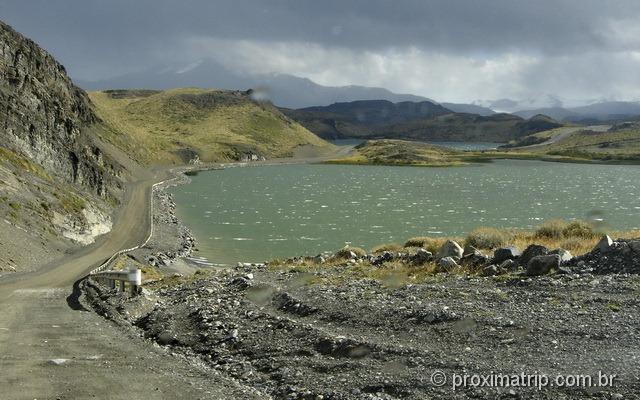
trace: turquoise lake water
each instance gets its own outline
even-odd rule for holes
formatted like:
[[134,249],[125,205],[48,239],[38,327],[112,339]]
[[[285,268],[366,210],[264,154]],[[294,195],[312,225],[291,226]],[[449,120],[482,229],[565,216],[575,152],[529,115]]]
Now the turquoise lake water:
[[532,228],[549,219],[593,219],[615,229],[640,229],[640,166],[591,165],[509,160],[502,160],[493,163],[451,168],[435,168],[327,165],[285,165],[250,167],[238,167],[198,173],[190,184],[172,188],[178,207],[178,214],[192,230],[198,241],[199,255],[217,263],[264,261],[272,258],[316,254],[341,248],[347,242],[367,248],[386,242],[403,242],[409,237],[427,235],[437,236],[462,235],[479,226]]

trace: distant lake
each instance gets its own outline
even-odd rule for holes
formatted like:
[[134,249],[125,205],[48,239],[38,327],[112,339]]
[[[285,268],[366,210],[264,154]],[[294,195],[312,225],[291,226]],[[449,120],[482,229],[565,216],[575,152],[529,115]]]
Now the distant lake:
[[609,226],[616,229],[640,229],[640,166],[567,164],[532,161],[502,160],[494,163],[451,168],[327,165],[283,165],[252,167],[238,167],[199,173],[190,184],[173,188],[179,215],[194,232],[201,255],[217,263],[230,263],[238,261],[262,261],[278,257],[316,254],[341,248],[347,242],[366,248],[389,242],[403,243],[408,237],[426,235],[436,236],[463,235],[479,226],[532,228],[549,219],[557,218],[602,219]]
[[[505,143],[485,142],[463,142],[441,141],[434,141],[432,142],[421,142],[434,145],[453,149],[470,151],[481,150],[494,150]],[[338,146],[355,146],[365,141],[364,140],[358,139],[344,139],[340,140],[335,140],[330,142]]]

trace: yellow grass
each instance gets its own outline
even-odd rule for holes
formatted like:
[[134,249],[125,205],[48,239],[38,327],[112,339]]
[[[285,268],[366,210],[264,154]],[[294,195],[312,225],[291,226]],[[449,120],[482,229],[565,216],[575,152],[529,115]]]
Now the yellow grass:
[[287,117],[270,104],[251,101],[247,96],[234,92],[188,88],[138,95],[134,92],[129,96],[114,96],[106,92],[91,92],[90,97],[100,118],[105,122],[108,128],[103,131],[104,138],[144,162],[179,163],[183,161],[176,151],[187,149],[197,152],[202,161],[222,161],[234,159],[240,154],[250,152],[268,157],[281,157],[290,155],[297,147],[310,145],[322,148],[332,146]]

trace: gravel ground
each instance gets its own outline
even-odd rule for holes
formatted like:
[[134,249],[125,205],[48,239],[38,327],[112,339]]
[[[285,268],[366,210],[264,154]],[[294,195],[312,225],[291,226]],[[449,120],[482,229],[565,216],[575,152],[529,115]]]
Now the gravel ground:
[[[640,398],[640,323],[639,304],[640,276],[627,273],[640,271],[640,255],[627,242],[617,241],[606,251],[596,251],[565,263],[561,273],[530,278],[521,272],[489,277],[439,273],[420,283],[390,288],[373,279],[338,280],[351,265],[323,265],[303,271],[293,266],[222,268],[195,278],[174,279],[166,285],[156,284],[134,299],[103,291],[91,297],[100,312],[156,343],[203,362],[249,389],[279,399],[398,399],[459,398],[620,399]],[[606,385],[600,375],[615,375],[612,386]],[[510,381],[508,386],[495,381],[501,379]]]

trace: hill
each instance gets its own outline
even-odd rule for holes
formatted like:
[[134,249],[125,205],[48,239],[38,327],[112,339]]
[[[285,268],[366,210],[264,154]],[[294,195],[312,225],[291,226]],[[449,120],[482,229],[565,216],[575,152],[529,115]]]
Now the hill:
[[585,106],[565,108],[559,107],[530,109],[514,112],[514,114],[525,118],[538,114],[545,114],[557,120],[584,123],[596,123],[608,121],[618,121],[640,117],[640,102],[601,102]]
[[100,81],[87,81],[79,82],[80,86],[88,90],[104,90],[116,88],[131,89],[143,87],[150,89],[163,90],[187,87],[216,88],[231,90],[255,88],[260,89],[269,100],[278,106],[290,108],[297,108],[360,100],[372,100],[383,99],[395,102],[406,101],[419,101],[430,100],[423,97],[407,94],[398,94],[382,88],[359,86],[354,85],[337,87],[325,86],[316,83],[309,79],[286,74],[250,74],[231,70],[212,60],[203,60],[187,67],[170,69],[163,67],[158,67],[135,73],[131,73]]
[[439,104],[453,112],[460,113],[466,113],[475,114],[483,116],[488,116],[496,114],[496,112],[490,108],[473,104],[457,103],[453,103],[443,102]]
[[543,130],[551,129],[562,125],[555,121],[547,120],[543,121],[539,118],[528,120],[509,114],[496,114],[485,116],[474,114],[456,113],[440,105],[430,102],[413,103],[409,102],[394,103],[383,101],[359,101],[347,103],[339,103],[323,107],[314,107],[295,110],[282,110],[288,115],[324,139],[357,138],[370,139],[374,138],[405,139],[421,141],[486,141],[505,142]]
[[104,138],[127,152],[143,163],[185,163],[197,158],[203,161],[220,161],[239,160],[252,155],[268,158],[290,156],[300,147],[312,147],[318,150],[329,149],[330,145],[284,115],[270,103],[253,100],[251,91],[233,91],[187,88],[163,91],[145,90],[113,90],[89,93],[97,114],[110,128]]
[[423,143],[419,143],[399,140],[394,140],[384,139],[382,140],[369,140],[355,147],[354,151],[349,156],[329,161],[327,163],[338,164],[362,164],[385,165],[400,165],[419,166],[440,167],[457,166],[465,164],[463,152],[448,149]]

